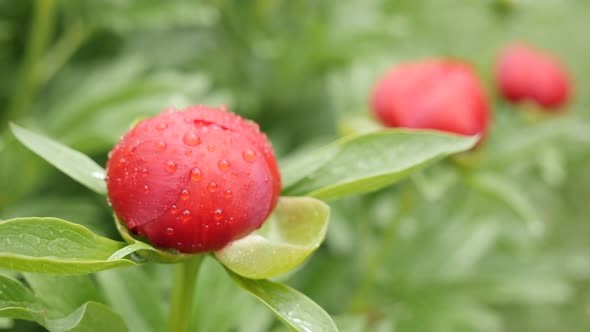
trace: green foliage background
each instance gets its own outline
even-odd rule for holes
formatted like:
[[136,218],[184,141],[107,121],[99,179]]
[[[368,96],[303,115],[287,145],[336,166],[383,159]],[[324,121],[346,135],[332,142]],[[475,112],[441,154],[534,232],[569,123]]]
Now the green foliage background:
[[[232,110],[260,123],[280,157],[336,139],[343,126],[361,126],[350,117],[367,112],[367,96],[378,74],[397,62],[426,57],[447,56],[473,62],[487,90],[496,115],[492,131],[483,148],[473,156],[440,163],[395,186],[370,195],[330,201],[334,213],[325,245],[299,270],[283,279],[330,311],[343,331],[590,331],[590,143],[590,47],[586,33],[590,28],[590,2],[584,0],[422,1],[349,0],[161,1],[0,0],[0,128],[0,219],[29,216],[52,216],[78,222],[103,235],[117,237],[107,203],[20,146],[7,132],[10,120],[52,137],[87,154],[103,165],[108,151],[134,120],[161,112],[167,106],[228,104]],[[511,40],[523,40],[553,51],[570,67],[575,83],[575,96],[567,115],[541,120],[499,100],[490,74],[498,48]],[[87,283],[87,277],[60,277],[49,284],[69,289],[71,300],[47,298],[57,311],[67,312],[90,298],[114,307],[133,331],[160,331],[172,280],[170,266],[149,265],[139,268],[100,272]],[[206,331],[271,331],[283,329],[263,307],[219,275],[224,271],[208,260],[196,291],[198,298],[191,327]],[[0,330],[37,331],[36,325],[0,320]],[[38,294],[34,275],[23,276]]]

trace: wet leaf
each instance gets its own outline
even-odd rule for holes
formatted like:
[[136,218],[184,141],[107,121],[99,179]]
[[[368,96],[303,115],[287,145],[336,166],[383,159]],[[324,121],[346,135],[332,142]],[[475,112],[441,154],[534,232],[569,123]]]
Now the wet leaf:
[[0,222],[0,267],[25,272],[34,272],[58,274],[81,274],[94,272],[102,270],[135,265],[131,260],[123,259],[108,259],[111,255],[122,248],[124,244],[95,234],[83,226],[55,218],[34,218],[16,218]]
[[105,171],[89,157],[64,145],[53,140],[25,129],[14,124],[10,124],[11,129],[16,138],[29,149],[66,174],[78,182],[90,189],[102,195],[106,195]]
[[270,278],[290,271],[302,264],[309,255],[319,247],[325,237],[329,220],[330,209],[326,204],[316,199],[307,197],[281,197],[277,206],[271,215],[265,222],[262,228],[241,239],[232,242],[222,249],[215,252],[215,256],[229,269],[242,276],[255,279]]
[[333,320],[321,307],[306,296],[299,292],[285,285],[265,280],[255,280],[244,278],[232,272],[228,271],[233,280],[242,288],[249,292],[271,309],[276,316],[288,326],[294,330],[304,332],[315,331],[330,332],[338,330]]

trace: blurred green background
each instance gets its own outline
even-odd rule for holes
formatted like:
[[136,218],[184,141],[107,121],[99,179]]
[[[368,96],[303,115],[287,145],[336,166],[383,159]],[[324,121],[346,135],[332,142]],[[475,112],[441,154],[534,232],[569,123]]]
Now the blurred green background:
[[[103,165],[108,151],[135,119],[156,114],[168,106],[227,104],[233,111],[258,122],[269,136],[280,159],[338,138],[342,122],[357,126],[351,117],[368,113],[368,95],[378,75],[395,63],[427,57],[452,57],[472,62],[485,86],[495,113],[490,138],[475,155],[435,165],[391,188],[370,195],[332,201],[333,217],[326,242],[302,269],[281,279],[308,295],[332,314],[343,331],[590,331],[590,42],[590,0],[426,0],[422,1],[348,0],[168,1],[146,0],[48,0],[26,1],[0,0],[0,149],[0,220],[20,216],[53,216],[80,223],[101,234],[117,238],[105,199],[82,187],[18,144],[6,130],[9,120],[50,136],[89,155]],[[550,118],[532,117],[525,107],[508,105],[499,100],[492,79],[493,58],[502,46],[513,40],[525,41],[555,53],[570,69],[575,82],[575,95],[566,114]],[[133,331],[159,331],[155,316],[164,315],[171,281],[170,266],[147,265],[141,268],[102,272],[93,277],[99,298],[115,307]],[[238,290],[213,261],[207,262],[197,290],[199,298],[191,326],[202,331],[278,331],[283,329],[263,306]],[[0,328],[16,331],[38,330],[33,324],[0,320]]]

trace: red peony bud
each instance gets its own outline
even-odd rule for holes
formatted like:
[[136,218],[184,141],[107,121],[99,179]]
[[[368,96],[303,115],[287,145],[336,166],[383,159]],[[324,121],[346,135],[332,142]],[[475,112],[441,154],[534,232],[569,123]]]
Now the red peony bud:
[[232,241],[245,236],[261,226],[277,203],[281,188],[280,176],[274,154],[266,137],[255,123],[245,120],[239,116],[221,109],[196,106],[181,111],[169,110],[155,117],[143,120],[127,133],[113,149],[107,164],[107,179],[108,195],[115,212],[131,231],[147,238],[156,246],[163,248],[173,248],[189,253],[213,251],[220,249]]

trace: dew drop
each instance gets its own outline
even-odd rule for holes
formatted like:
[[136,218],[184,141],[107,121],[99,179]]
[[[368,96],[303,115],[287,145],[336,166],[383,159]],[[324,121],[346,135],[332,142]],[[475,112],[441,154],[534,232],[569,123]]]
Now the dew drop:
[[177,210],[178,210],[176,205],[172,205],[170,209],[170,211],[172,214],[176,214]]
[[159,141],[161,142],[156,143],[155,148],[156,151],[160,152],[165,150],[167,146],[165,142]]
[[232,139],[230,138],[226,138],[224,141],[224,145],[228,147],[232,145]]
[[218,168],[223,171],[226,171],[230,169],[230,162],[224,159],[218,162]]
[[226,190],[224,194],[225,197],[229,199],[230,198],[233,196],[233,192],[230,190]]
[[183,137],[183,142],[187,145],[192,146],[196,146],[200,144],[201,142],[201,140],[197,133],[192,132],[188,132],[190,133],[186,133]]
[[200,182],[202,178],[202,173],[200,169],[198,168],[193,168],[190,173],[190,177],[193,182]]
[[146,193],[146,194],[150,192],[149,186],[147,185],[146,184],[143,188],[144,193]]
[[175,235],[174,234],[174,229],[170,227],[169,226],[166,230],[166,234],[169,236]]
[[150,173],[149,172],[147,168],[144,168],[141,170],[142,176],[146,177],[144,176],[146,176]]
[[216,209],[214,212],[214,218],[215,220],[219,220],[223,218],[223,213],[222,209]]
[[165,165],[166,170],[170,173],[174,173],[176,171],[177,167],[177,166],[174,162],[169,160],[169,161],[166,162]]
[[161,122],[156,125],[156,129],[161,131],[166,129],[168,126],[166,122]]
[[186,148],[184,153],[186,156],[190,156],[192,154],[192,150],[188,148]]
[[207,148],[209,152],[213,152],[215,149],[215,145],[211,144],[207,146]]
[[202,134],[208,134],[209,132],[209,128],[207,127],[202,127],[200,131]]
[[182,189],[180,194],[180,198],[185,201],[189,199],[190,197],[190,195],[187,189]]
[[257,157],[255,152],[250,149],[246,149],[242,154],[244,160],[251,163],[255,161]]
[[191,214],[189,210],[183,210],[182,215],[182,219],[185,224],[188,220],[192,219],[191,218]]
[[119,166],[123,166],[127,164],[127,160],[124,158],[120,158],[119,161]]
[[215,192],[216,191],[218,186],[217,183],[214,182],[210,182],[208,186],[208,190],[211,192]]

